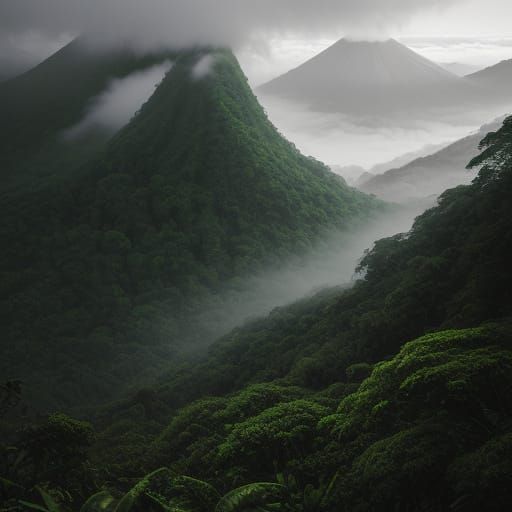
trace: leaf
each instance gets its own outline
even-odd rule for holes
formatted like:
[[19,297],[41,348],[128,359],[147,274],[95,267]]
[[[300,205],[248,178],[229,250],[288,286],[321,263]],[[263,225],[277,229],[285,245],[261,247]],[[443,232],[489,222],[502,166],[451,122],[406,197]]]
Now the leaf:
[[84,504],[81,508],[80,512],[98,512],[110,510],[113,506],[114,499],[109,492],[105,491],[101,491],[91,496]]
[[220,499],[214,512],[247,512],[255,510],[265,510],[265,506],[267,506],[286,499],[287,495],[287,489],[283,485],[270,483],[255,483],[246,485],[233,490]]
[[47,509],[40,505],[29,502],[23,501],[24,500],[19,500],[19,503],[23,505],[28,508],[40,511],[41,512],[49,512]]
[[208,483],[188,476],[179,476],[171,479],[167,497],[169,498],[169,503],[173,506],[179,509],[190,510],[194,510],[194,512],[211,512],[215,507],[221,497],[215,488]]
[[180,509],[172,508],[163,502],[160,498],[149,493],[146,493],[146,496],[155,504],[159,507],[165,512],[187,512]]
[[40,494],[49,512],[60,512],[60,508],[51,495],[39,486],[36,486],[36,488]]
[[170,477],[170,471],[166,468],[161,468],[147,475],[140,481],[127,493],[123,497],[119,502],[114,510],[117,512],[129,512],[134,505],[149,489],[153,479],[166,475]]
[[25,488],[21,485],[8,479],[1,477],[0,478],[0,482],[5,488],[14,487],[21,489],[23,489]]

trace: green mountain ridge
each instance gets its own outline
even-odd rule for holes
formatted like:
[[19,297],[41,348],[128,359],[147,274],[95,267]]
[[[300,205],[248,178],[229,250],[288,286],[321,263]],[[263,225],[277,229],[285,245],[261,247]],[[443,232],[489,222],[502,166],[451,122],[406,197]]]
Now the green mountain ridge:
[[77,144],[63,143],[62,138],[64,131],[79,122],[85,114],[91,100],[102,92],[113,79],[125,77],[136,71],[143,69],[172,56],[171,51],[140,56],[127,47],[98,51],[88,37],[81,37],[74,40],[42,63],[21,75],[0,84],[0,106],[2,113],[0,120],[0,176],[4,186],[28,182],[41,175],[45,179],[64,170],[68,172],[88,159],[103,145],[108,136],[99,133],[87,140],[81,140]]
[[[421,510],[498,511],[510,504],[512,407],[510,389],[512,379],[511,278],[509,263],[511,251],[512,121],[509,117],[499,131],[488,135],[473,165],[482,167],[474,183],[445,192],[437,206],[419,217],[410,233],[379,241],[360,263],[361,279],[350,291],[332,289],[277,311],[231,333],[211,347],[208,357],[201,363],[176,368],[161,379],[160,386],[104,411],[95,419],[100,434],[91,458],[120,476],[137,475],[165,464],[173,473],[205,480],[223,492],[251,482],[279,480],[291,493],[280,501],[283,510],[338,511]],[[176,493],[164,491],[163,503],[176,504]]]
[[[157,385],[138,385],[126,397],[96,409],[76,386],[66,390],[84,405],[80,413],[95,425],[59,414],[33,416],[21,408],[24,384],[12,379],[0,387],[0,428],[5,444],[0,446],[0,495],[9,511],[92,512],[271,512],[447,512],[502,512],[512,503],[512,177],[512,118],[507,118],[500,129],[487,135],[469,166],[480,170],[472,184],[445,191],[436,206],[418,217],[411,231],[380,240],[362,257],[353,287],[327,289],[239,327],[215,342],[204,357],[182,361],[175,359],[155,368],[160,375]],[[330,211],[330,198],[344,194],[365,212],[379,205],[349,189],[320,164],[304,157],[273,133],[230,53],[218,50],[208,75],[193,73],[205,50],[182,53],[158,90],[132,122],[116,135],[76,188],[31,192],[38,201],[25,218],[11,220],[19,235],[7,249],[12,262],[23,246],[33,253],[5,282],[13,304],[2,303],[2,322],[17,320],[18,354],[35,355],[29,338],[18,335],[32,326],[49,336],[39,346],[40,367],[29,361],[41,384],[46,353],[70,373],[110,366],[113,387],[120,366],[113,366],[105,348],[122,357],[134,376],[135,358],[148,365],[148,357],[128,336],[156,342],[160,356],[166,356],[148,308],[174,308],[229,276],[228,257],[254,268],[277,239],[281,249],[273,258],[314,242],[314,224],[323,218],[311,196],[322,198],[321,212]],[[279,231],[269,233],[269,226],[253,226],[254,212],[247,195],[237,193],[245,176],[256,197],[280,197],[289,208],[264,213],[264,222],[279,220]],[[240,197],[235,218],[252,237],[241,244],[225,203]],[[108,396],[101,372],[91,373],[82,384]],[[220,205],[207,192],[218,184],[232,192]],[[211,219],[205,233],[214,232],[221,250],[215,251],[198,226]],[[44,308],[35,316],[40,297],[75,309]],[[41,211],[42,197],[47,201],[38,233],[27,222]],[[286,162],[284,184],[268,170]],[[41,254],[63,273],[50,274],[38,259]],[[60,392],[71,379],[63,375],[53,388]],[[344,226],[346,208],[330,224]],[[82,366],[69,356],[78,354],[89,362]],[[92,335],[81,339],[75,334],[92,327]],[[306,176],[315,183],[310,193],[303,185]],[[80,311],[76,297],[90,299]],[[63,217],[59,193],[68,201]],[[252,162],[236,175],[240,162]],[[297,196],[305,210],[295,212]],[[188,131],[173,130],[175,120]],[[51,332],[56,319],[62,332]],[[28,316],[15,319],[20,307]],[[233,177],[227,186],[222,176]]]
[[[34,179],[29,183],[3,192],[0,204],[3,219],[1,237],[4,250],[0,258],[3,341],[2,373],[24,380],[40,407],[70,407],[78,400],[83,403],[107,400],[138,379],[150,380],[187,340],[186,330],[197,330],[196,338],[207,335],[208,328],[189,321],[209,301],[216,303],[221,289],[272,264],[277,265],[310,249],[329,231],[342,229],[383,209],[383,204],[352,189],[320,163],[305,157],[278,134],[257,102],[231,52],[221,50],[191,50],[177,56],[172,69],[131,122],[71,171],[59,167],[55,179]],[[193,71],[202,58],[214,52],[214,64],[207,76],[195,77]]]

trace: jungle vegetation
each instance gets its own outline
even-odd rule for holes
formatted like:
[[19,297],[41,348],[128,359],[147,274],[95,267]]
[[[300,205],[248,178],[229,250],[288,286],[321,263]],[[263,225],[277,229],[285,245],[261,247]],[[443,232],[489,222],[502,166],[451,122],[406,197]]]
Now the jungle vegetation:
[[[2,450],[2,490],[8,510],[114,510],[194,512],[255,511],[335,512],[354,511],[503,511],[512,503],[512,275],[509,268],[512,249],[512,121],[509,117],[498,132],[489,134],[482,142],[482,154],[470,164],[481,168],[473,184],[446,191],[436,207],[419,216],[411,232],[379,241],[361,262],[358,281],[350,290],[329,289],[239,328],[215,343],[204,360],[170,367],[157,384],[102,408],[89,417],[92,424],[60,414],[40,418],[21,429]],[[19,383],[10,383],[1,388],[4,423],[14,422],[21,406]]]
[[[128,389],[151,381],[182,351],[214,340],[204,339],[207,329],[196,320],[201,311],[222,301],[222,290],[241,288],[242,279],[307,253],[328,233],[341,231],[385,210],[385,204],[348,186],[322,164],[303,155],[277,132],[254,96],[234,56],[229,51],[196,49],[174,56],[174,66],[133,119],[105,143],[98,143],[93,151],[69,150],[75,160],[68,166],[53,157],[59,131],[70,125],[84,109],[84,97],[101,87],[114,60],[120,75],[142,64],[129,55],[106,57],[99,62],[87,57],[61,98],[51,93],[52,84],[64,73],[72,73],[78,47],[76,41],[30,73],[0,86],[14,95],[30,86],[37,90],[11,134],[6,124],[5,141],[14,159],[22,147],[26,157],[1,192],[0,321],[2,328],[0,374],[25,381],[25,397],[43,411],[102,403],[122,395]],[[194,78],[194,68],[205,54],[213,55],[214,65],[208,76]],[[35,138],[37,148],[25,144]],[[77,141],[76,145],[87,147],[87,141]],[[48,115],[54,124],[45,125]]]

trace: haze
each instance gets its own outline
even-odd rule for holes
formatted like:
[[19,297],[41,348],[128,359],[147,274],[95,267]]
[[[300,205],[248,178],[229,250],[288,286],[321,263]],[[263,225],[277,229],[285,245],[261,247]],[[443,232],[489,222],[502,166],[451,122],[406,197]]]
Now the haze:
[[[274,0],[245,1],[235,0],[86,0],[0,0],[0,79],[14,75],[38,63],[79,34],[85,33],[93,50],[128,43],[141,53],[165,47],[183,47],[193,45],[223,45],[233,47],[253,88],[301,64],[343,37],[353,40],[384,40],[395,37],[421,55],[461,75],[512,57],[512,38],[507,36],[512,9],[509,0],[490,0],[484,4],[477,0]],[[396,122],[351,117],[341,113],[319,112],[294,102],[268,97],[257,92],[259,98],[277,128],[303,152],[338,168],[352,166],[353,174],[340,170],[345,177],[356,181],[360,171],[398,158],[405,163],[476,131],[483,124],[504,113],[502,106],[492,109],[476,107],[464,110],[425,113],[424,117],[404,118]],[[355,266],[364,249],[371,247],[374,240],[409,228],[415,215],[435,202],[434,196],[414,206],[385,216],[359,232],[343,236],[335,235],[321,248],[303,260],[252,278],[242,293],[226,293],[218,309],[205,311],[205,318],[197,322],[216,327],[205,334],[209,340],[235,326],[248,316],[263,314],[273,307],[284,304],[325,285],[337,285],[350,281]],[[113,132],[125,125],[148,98],[171,66],[169,61],[120,79],[113,79],[101,94],[91,99],[82,120],[64,133],[65,137],[76,138],[98,127]],[[195,67],[192,79],[204,79],[212,65],[211,58],[206,57]],[[380,166],[380,173],[394,165]]]

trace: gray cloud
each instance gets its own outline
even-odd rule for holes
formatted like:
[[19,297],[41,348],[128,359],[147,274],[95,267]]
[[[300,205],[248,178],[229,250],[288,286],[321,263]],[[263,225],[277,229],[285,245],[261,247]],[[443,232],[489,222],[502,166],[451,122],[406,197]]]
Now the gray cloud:
[[199,80],[207,76],[211,72],[212,68],[215,63],[215,55],[208,54],[199,59],[192,70],[192,76],[194,80]]
[[381,34],[405,24],[413,16],[425,10],[443,8],[461,0],[214,0],[0,0],[0,33],[14,33],[34,30],[50,34],[59,34],[63,32],[86,32],[94,34],[95,39],[102,42],[124,38],[134,42],[143,47],[162,45],[180,46],[194,44],[214,44],[238,46],[259,37],[290,33],[348,35],[352,36]]
[[160,64],[152,66],[146,69],[133,73],[126,77],[112,80],[107,88],[98,96],[92,99],[87,113],[79,123],[65,131],[63,135],[65,139],[77,139],[93,130],[98,129],[113,133],[129,122],[129,121],[152,94],[155,88],[172,66],[171,61],[165,61]]

